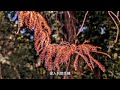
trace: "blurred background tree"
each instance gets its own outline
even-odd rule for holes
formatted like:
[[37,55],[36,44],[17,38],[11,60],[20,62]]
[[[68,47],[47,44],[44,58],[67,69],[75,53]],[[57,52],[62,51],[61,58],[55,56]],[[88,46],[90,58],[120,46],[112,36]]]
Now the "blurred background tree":
[[[62,77],[58,76],[50,76],[49,72],[47,71],[43,65],[37,68],[36,69],[35,64],[37,60],[36,52],[34,48],[34,44],[33,35],[34,31],[30,31],[25,27],[22,28],[19,35],[14,34],[17,30],[17,23],[18,25],[17,15],[15,11],[0,11],[0,62],[0,79],[48,79],[52,78],[59,79]],[[78,72],[74,71],[73,65],[70,66],[71,78],[76,79],[120,79],[120,53],[119,55],[120,49],[120,39],[118,39],[118,41],[115,45],[114,41],[116,36],[116,31],[117,33],[116,27],[114,23],[108,14],[107,11],[89,11],[83,28],[82,31],[78,37],[79,39],[78,43],[83,43],[84,40],[90,40],[90,44],[91,44],[102,47],[102,51],[103,51],[109,54],[112,58],[110,59],[102,55],[101,56],[93,53],[92,55],[104,65],[107,71],[103,73],[100,69],[96,67],[93,73],[92,71],[91,71],[83,60],[82,59],[79,63],[80,72]],[[51,28],[52,32],[52,42],[57,43],[61,40],[61,38],[65,39],[65,37],[67,41],[67,35],[64,33],[72,34],[68,31],[69,32],[64,32],[64,27],[63,27],[65,23],[64,20],[63,11],[40,11],[40,12],[46,19]],[[78,30],[75,32],[78,32],[79,28],[80,28],[86,11],[74,11],[70,13],[76,13],[76,17],[78,20],[78,25],[74,26]],[[116,13],[118,12],[113,12]]]

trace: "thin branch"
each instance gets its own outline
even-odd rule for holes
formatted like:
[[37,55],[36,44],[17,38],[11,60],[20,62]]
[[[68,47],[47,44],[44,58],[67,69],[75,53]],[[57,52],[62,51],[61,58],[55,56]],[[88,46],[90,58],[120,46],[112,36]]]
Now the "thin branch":
[[70,14],[68,10],[67,13],[70,19]]
[[103,52],[97,51],[92,51],[94,52],[102,54],[108,56],[110,59],[111,57],[111,56]]
[[[68,63],[66,69],[66,71],[67,73],[70,65],[70,60],[69,58]],[[69,77],[66,75],[64,75],[64,79],[67,79]]]
[[117,11],[117,17],[119,17],[119,11]]
[[19,80],[20,79],[21,79],[20,75],[15,65],[14,64],[13,68]]
[[120,24],[120,20],[117,15],[115,15],[112,11],[108,11],[110,14],[111,12],[113,16],[114,15]]
[[[118,24],[116,23],[115,19],[112,17],[112,15],[110,14],[110,12],[114,15],[114,13],[110,11],[108,11],[109,16],[111,17],[114,23],[116,25],[116,28],[117,28],[117,35],[116,35],[115,44],[117,42],[118,39],[118,36],[119,36],[119,27],[118,27]],[[117,16],[115,15],[115,16]],[[116,17],[117,18],[117,17]]]
[[82,30],[83,27],[86,19],[86,17],[88,13],[88,10],[85,14],[84,19],[82,23],[81,27],[77,34],[77,37],[79,35]]
[[14,33],[18,35],[20,32],[20,28],[18,28],[17,32]]

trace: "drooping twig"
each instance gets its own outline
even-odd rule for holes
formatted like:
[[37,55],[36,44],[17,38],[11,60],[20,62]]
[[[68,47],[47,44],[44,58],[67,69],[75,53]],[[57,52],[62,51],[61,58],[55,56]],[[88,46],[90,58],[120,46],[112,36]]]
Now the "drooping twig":
[[86,17],[88,13],[88,10],[85,14],[84,19],[82,23],[81,27],[77,34],[77,37],[79,35],[83,28],[86,18]]

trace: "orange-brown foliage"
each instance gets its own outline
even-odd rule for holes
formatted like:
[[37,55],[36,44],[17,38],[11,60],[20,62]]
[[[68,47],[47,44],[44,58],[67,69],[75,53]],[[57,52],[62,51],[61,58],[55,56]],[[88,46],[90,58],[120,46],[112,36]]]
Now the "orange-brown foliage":
[[57,44],[51,43],[50,34],[51,36],[51,30],[43,16],[39,13],[34,11],[17,11],[18,15],[19,24],[18,25],[18,29],[20,29],[24,24],[30,29],[34,29],[34,33],[35,47],[37,54],[38,56],[39,54],[38,64],[37,62],[36,66],[39,66],[41,62],[44,63],[45,66],[49,71],[54,70],[60,70],[60,64],[68,64],[68,62],[72,55],[76,55],[75,58],[74,62],[74,66],[75,70],[77,70],[79,57],[83,57],[82,58],[87,64],[90,68],[92,70],[94,69],[95,65],[96,63],[100,69],[104,72],[105,71],[105,67],[99,62],[94,58],[93,58],[91,54],[92,52],[99,53],[100,53],[109,57],[110,57],[109,55],[103,52],[100,52],[96,50],[101,48],[100,47],[94,46],[90,44],[86,44],[90,41],[86,41],[82,44],[77,45],[75,44],[71,44],[68,42],[63,41],[59,44]]

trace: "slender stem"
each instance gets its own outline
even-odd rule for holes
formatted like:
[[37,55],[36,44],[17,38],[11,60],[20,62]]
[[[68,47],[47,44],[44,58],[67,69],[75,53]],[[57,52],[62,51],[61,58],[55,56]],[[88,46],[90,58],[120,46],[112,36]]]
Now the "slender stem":
[[[70,58],[69,60],[66,68],[66,72],[68,72],[69,67],[70,63]],[[64,75],[64,79],[68,79],[68,76],[66,75]]]
[[19,34],[20,33],[20,29],[19,27],[17,32],[15,32],[15,34]]
[[77,37],[79,35],[82,30],[83,27],[86,19],[86,17],[88,13],[88,10],[85,14],[84,19],[82,23],[81,27],[77,34]]
[[[119,34],[119,29],[118,25],[115,20],[112,16],[111,13],[117,18],[118,18],[113,12],[109,11],[108,12],[108,13],[112,19],[114,23],[115,24],[117,29],[117,33],[115,41],[115,44],[117,42]],[[120,23],[120,20],[118,20],[119,21]]]
[[68,10],[67,13],[70,19],[70,14]]
[[107,11],[110,13],[115,16],[119,23],[120,23],[120,20],[117,15],[116,15],[111,11]]
[[16,74],[19,80],[20,79],[21,79],[20,75],[15,65],[14,64],[13,68],[16,73]]
[[119,17],[119,11],[117,11],[117,17]]

